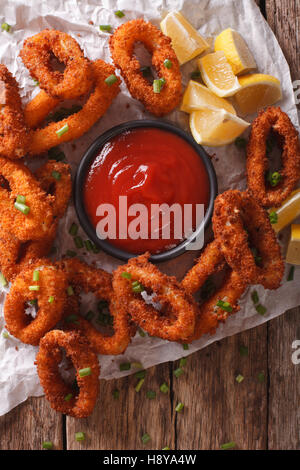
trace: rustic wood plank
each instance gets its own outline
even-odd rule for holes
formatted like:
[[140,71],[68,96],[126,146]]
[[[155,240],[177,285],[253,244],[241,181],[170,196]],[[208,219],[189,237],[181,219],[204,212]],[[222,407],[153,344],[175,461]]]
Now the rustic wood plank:
[[52,441],[56,450],[61,450],[63,447],[63,417],[51,409],[44,397],[39,398],[31,398],[8,413],[7,415],[0,417],[0,449],[5,450],[41,450],[43,441]]
[[[175,443],[175,431],[172,425],[171,400],[170,394],[165,395],[159,391],[159,386],[165,381],[169,384],[169,364],[163,364],[147,370],[145,381],[140,391],[136,392],[135,387],[139,380],[132,376],[121,379],[108,381],[102,380],[100,388],[100,397],[93,413],[88,419],[78,420],[67,417],[67,449],[98,449],[107,450],[112,449],[116,450],[145,449],[161,449],[166,446],[174,449]],[[85,432],[87,439],[83,442],[76,442],[74,433],[79,431]],[[146,390],[154,390],[157,394],[156,398],[151,400],[146,397]],[[151,440],[148,444],[144,445],[140,437],[146,433],[150,434]],[[115,389],[119,389],[119,399],[115,401],[112,394]]]
[[[267,378],[267,328],[265,324],[259,327],[225,339],[210,346],[188,358],[188,363],[185,369],[185,375],[178,379],[174,378],[174,407],[181,400],[185,406],[183,413],[177,413],[175,421],[176,427],[177,449],[220,449],[220,444],[232,441],[236,442],[236,449],[266,449],[267,443],[267,382],[259,383],[258,374],[262,372]],[[241,356],[240,351],[240,346],[248,347],[248,356]],[[244,378],[243,382],[239,383],[235,379],[240,373]]]

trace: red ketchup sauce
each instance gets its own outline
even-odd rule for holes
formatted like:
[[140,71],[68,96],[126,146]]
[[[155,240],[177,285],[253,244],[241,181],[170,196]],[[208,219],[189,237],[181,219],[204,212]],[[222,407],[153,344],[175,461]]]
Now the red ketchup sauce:
[[[181,208],[185,204],[192,204],[194,208],[198,204],[203,204],[206,210],[209,199],[210,185],[205,167],[201,159],[194,149],[182,138],[171,132],[150,127],[130,130],[115,137],[105,144],[98,154],[88,170],[83,191],[85,208],[92,224],[96,227],[98,223],[106,215],[96,216],[97,207],[101,204],[112,204],[116,211],[116,239],[108,238],[111,244],[130,253],[137,254],[148,251],[153,254],[165,251],[174,246],[178,245],[182,240],[174,237],[174,218],[170,216],[170,239],[162,239],[162,220],[159,224],[159,239],[151,239],[151,204],[161,204],[165,203],[170,206],[175,203],[180,204]],[[136,216],[129,216],[124,208],[119,207],[119,196],[127,196],[127,207],[137,203],[144,204],[148,209],[148,239],[133,239],[126,235],[127,239],[120,239],[119,234],[120,224],[127,229],[130,223]],[[196,219],[196,211],[193,210],[193,230]]]

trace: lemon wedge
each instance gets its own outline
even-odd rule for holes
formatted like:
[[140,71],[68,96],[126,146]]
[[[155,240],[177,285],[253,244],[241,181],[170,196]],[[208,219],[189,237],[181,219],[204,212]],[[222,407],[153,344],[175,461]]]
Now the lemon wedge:
[[286,262],[290,264],[296,265],[300,265],[300,225],[292,225],[291,228],[291,237],[288,246],[286,256]]
[[223,51],[225,55],[227,60],[231,66],[234,74],[237,75],[254,71],[257,67],[255,60],[246,43],[242,36],[236,31],[230,28],[228,28],[218,35],[215,41],[215,51]]
[[185,112],[190,113],[199,109],[210,107],[219,108],[224,109],[230,113],[236,115],[236,111],[232,105],[228,100],[221,98],[217,96],[213,93],[205,86],[195,81],[190,80],[186,89],[184,93],[182,104],[180,109]]
[[190,129],[193,136],[197,143],[203,145],[216,147],[226,145],[232,143],[237,137],[241,135],[250,124],[223,109],[206,108],[190,113]]
[[176,11],[172,11],[163,19],[160,25],[162,32],[172,40],[172,45],[180,64],[181,65],[189,61],[203,52],[210,46],[203,37],[199,34],[180,12]]
[[300,215],[300,189],[297,189],[289,196],[279,208],[273,208],[268,211],[271,212],[276,212],[278,217],[278,221],[274,224],[272,226],[276,233],[280,232],[284,228],[288,225]]
[[239,110],[242,115],[252,114],[265,107],[273,104],[282,99],[281,83],[278,79],[270,75],[260,74],[249,74],[238,78],[241,89],[236,94],[234,98]]
[[241,87],[237,78],[234,74],[232,69],[225,56],[224,52],[218,51],[206,55],[198,60],[198,65],[204,82],[213,93],[220,97],[224,97],[233,96]]

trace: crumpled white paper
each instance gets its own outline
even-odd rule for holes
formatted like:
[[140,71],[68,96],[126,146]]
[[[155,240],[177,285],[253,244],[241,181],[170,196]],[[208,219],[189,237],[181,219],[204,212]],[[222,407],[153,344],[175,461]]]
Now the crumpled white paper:
[[[158,26],[163,15],[172,9],[180,10],[205,37],[213,38],[225,28],[232,27],[242,34],[254,54],[260,72],[274,75],[281,80],[284,97],[280,105],[284,111],[288,113],[294,124],[299,126],[289,68],[275,37],[253,0],[127,0],[52,0],[48,3],[41,0],[1,0],[0,23],[6,22],[12,25],[12,33],[0,32],[0,59],[16,77],[20,85],[24,103],[38,91],[18,55],[24,39],[48,27],[62,30],[74,36],[90,59],[101,58],[111,63],[108,41],[110,34],[99,31],[98,24],[110,24],[115,27],[128,20],[142,17]],[[100,357],[102,378],[108,379],[127,375],[131,371],[119,372],[120,362],[139,361],[146,368],[162,362],[174,360],[192,353],[222,338],[261,324],[300,304],[300,292],[299,288],[300,270],[296,269],[294,282],[284,282],[281,288],[271,292],[255,286],[262,304],[268,308],[264,317],[257,314],[250,297],[251,288],[241,300],[241,311],[229,319],[225,325],[221,325],[214,336],[206,336],[190,345],[188,352],[183,350],[182,345],[171,343],[155,338],[136,336],[124,355],[116,357]],[[6,339],[1,335],[4,330],[3,305],[6,288],[0,295],[0,416],[31,396],[40,396],[42,392],[34,364],[37,348],[23,344],[13,337]],[[74,173],[83,153],[98,135],[119,123],[135,119],[153,118],[144,110],[142,105],[131,97],[123,83],[119,94],[106,114],[88,133],[76,142],[75,146],[71,143],[62,146]],[[210,154],[216,152],[218,159],[213,160],[217,173],[220,192],[230,188],[245,188],[245,155],[232,145],[224,148],[208,149]],[[62,220],[57,241],[58,258],[68,249],[74,249],[73,241],[67,232],[72,222],[76,219],[74,208],[70,205],[66,217]],[[180,278],[191,265],[196,253],[191,252],[160,266],[165,272],[175,274]],[[103,253],[96,255],[85,254],[82,249],[81,254],[88,263],[97,260],[97,265],[111,272],[120,262]],[[176,110],[165,118],[188,130],[188,115]],[[190,74],[196,67],[196,60],[182,66],[183,84],[187,84]],[[119,19],[113,13],[119,9],[125,11],[125,18]]]

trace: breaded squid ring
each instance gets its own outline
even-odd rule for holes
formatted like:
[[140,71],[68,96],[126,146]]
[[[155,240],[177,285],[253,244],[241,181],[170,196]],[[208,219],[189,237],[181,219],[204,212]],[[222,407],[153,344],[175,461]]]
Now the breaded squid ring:
[[[224,323],[229,316],[239,311],[238,301],[246,289],[247,285],[235,271],[229,270],[225,275],[221,286],[206,300],[200,305],[193,334],[187,340],[187,342],[192,342],[200,338],[205,334],[214,334],[220,323]],[[205,249],[196,263],[185,276],[181,283],[183,287],[188,293],[193,294],[200,290],[211,275],[227,267],[224,257],[220,250],[218,242],[214,239]],[[217,305],[218,301],[228,302],[231,311],[224,310]]]
[[[114,291],[127,305],[127,309],[133,320],[137,324],[151,335],[156,336],[169,341],[178,341],[187,339],[193,333],[197,314],[197,306],[193,299],[180,285],[174,277],[170,277],[160,272],[159,269],[148,261],[151,254],[147,253],[136,258],[129,260],[128,264],[117,268],[113,275],[113,285]],[[146,290],[153,291],[156,295],[155,302],[159,301],[165,310],[161,312],[157,310],[150,304],[146,304],[144,300],[139,294],[135,294],[131,284],[136,281],[141,284]],[[124,277],[124,273],[128,278]]]
[[[85,94],[90,90],[93,80],[93,74],[91,69],[89,60],[85,58],[83,52],[75,39],[63,32],[54,30],[45,29],[39,33],[25,40],[20,56],[32,77],[38,81],[41,88],[54,98],[65,99],[73,99]],[[65,64],[65,69],[63,73],[53,70],[51,66],[51,51],[61,63]]]
[[[46,194],[41,187],[28,168],[23,163],[4,159],[0,157],[0,175],[9,183],[9,190],[4,187],[0,187],[0,204],[1,224],[4,228],[12,233],[21,241],[35,240],[43,238],[47,233],[53,222],[53,214],[52,205],[54,200],[53,196]],[[15,207],[15,202],[18,196],[25,196],[25,204],[30,209],[28,214],[23,213]]]
[[0,63],[0,147],[0,155],[12,159],[17,159],[23,157],[27,152],[30,140],[30,133],[25,123],[21,100],[20,98],[18,85],[15,79],[5,66]]
[[[32,138],[29,150],[29,155],[37,155],[47,151],[51,148],[78,138],[87,132],[100,118],[107,110],[120,90],[119,86],[120,80],[118,79],[113,84],[109,85],[105,81],[108,77],[114,74],[114,68],[100,59],[92,63],[92,67],[95,78],[95,88],[80,111],[58,122],[53,122],[49,124],[44,128],[33,131]],[[66,126],[66,132],[59,136],[59,131]]]
[[[256,201],[249,193],[236,190],[229,190],[218,196],[215,201],[215,206],[213,218],[213,228],[215,236],[220,245],[221,250],[229,266],[240,275],[242,279],[251,284],[261,284],[267,289],[276,289],[280,286],[284,271],[284,263],[281,255],[281,251],[267,213]],[[256,259],[249,245],[249,240],[255,248],[261,259],[261,266],[256,263]]]
[[[163,34],[160,30],[150,23],[141,19],[137,19],[128,22],[118,27],[110,39],[110,48],[112,57],[115,64],[120,70],[125,81],[129,91],[134,98],[142,102],[148,111],[157,116],[162,116],[171,112],[175,107],[179,105],[181,97],[181,75],[179,63],[175,53],[171,45],[171,39]],[[140,69],[140,63],[134,55],[134,47],[136,42],[142,42],[146,48],[152,55],[152,63],[159,77],[166,80],[159,94],[154,92],[153,87],[143,75]],[[171,68],[167,68],[164,63],[168,59],[171,63]]]
[[[4,314],[7,330],[14,336],[26,344],[37,345],[46,332],[53,328],[62,317],[66,302],[67,278],[63,270],[52,264],[48,259],[44,259],[25,269],[16,277],[5,300],[4,307]],[[26,302],[37,300],[37,314],[35,318],[30,321],[30,316],[25,313],[25,308]],[[33,272],[39,269],[39,278],[37,281],[33,280]]]
[[[38,353],[36,359],[38,375],[46,397],[53,409],[67,415],[77,418],[84,418],[90,415],[94,408],[99,392],[99,381],[100,369],[97,356],[90,347],[87,340],[81,335],[75,332],[71,331],[52,330],[41,339]],[[62,359],[62,348],[64,349],[68,358],[70,358],[76,370],[76,379],[79,389],[78,395],[76,396],[72,387],[66,384],[60,374],[59,365]]]
[[86,292],[93,292],[98,299],[107,301],[109,310],[113,318],[113,324],[114,332],[113,336],[107,336],[98,331],[91,323],[82,317],[78,317],[76,323],[79,329],[81,329],[97,353],[108,355],[116,355],[121,354],[125,351],[136,331],[131,325],[130,320],[126,306],[118,293],[114,294],[112,284],[112,275],[102,270],[94,268],[86,264],[75,258],[60,261],[59,265],[63,268],[67,275],[70,285],[79,287]]
[[[290,194],[295,187],[300,178],[300,148],[298,134],[287,114],[282,111],[279,107],[269,107],[268,109],[259,113],[258,117],[254,120],[247,149],[247,172],[248,186],[249,190],[255,199],[262,205],[267,208],[280,206],[285,199],[287,199]],[[267,137],[272,129],[283,139],[282,164],[282,169],[277,172],[281,175],[281,180],[276,187],[271,187],[266,181],[266,173],[268,169],[268,159],[266,153],[266,145]]]
[[56,108],[60,104],[62,100],[54,98],[49,95],[42,89],[31,101],[27,103],[24,109],[25,122],[30,129],[34,129],[40,126],[52,110]]

